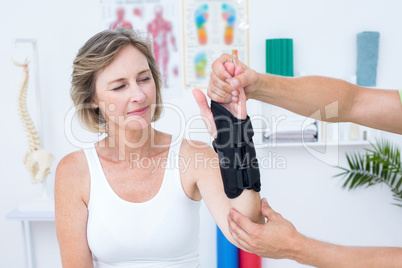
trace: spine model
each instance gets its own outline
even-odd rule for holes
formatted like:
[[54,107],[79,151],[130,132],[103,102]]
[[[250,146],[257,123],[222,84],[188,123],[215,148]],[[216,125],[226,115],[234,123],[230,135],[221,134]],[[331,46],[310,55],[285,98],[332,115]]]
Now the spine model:
[[29,148],[30,152],[40,149],[41,145],[40,144],[40,139],[38,133],[28,112],[26,100],[27,100],[27,92],[29,77],[29,67],[28,69],[29,62],[26,60],[24,64],[20,64],[14,61],[14,64],[20,67],[23,67],[23,72],[24,76],[22,84],[19,92],[18,99],[18,109],[20,116],[22,122],[25,130],[27,132]]
[[23,68],[23,74],[24,72],[23,80],[18,96],[18,109],[20,116],[22,122],[28,138],[29,152],[26,153],[23,162],[26,168],[29,172],[31,176],[31,183],[40,183],[44,182],[47,176],[50,172],[50,170],[54,157],[50,152],[42,148],[41,149],[40,138],[31,118],[28,112],[27,105],[27,92],[29,77],[29,69],[28,67],[29,63],[27,60],[22,64],[14,61],[15,65]]

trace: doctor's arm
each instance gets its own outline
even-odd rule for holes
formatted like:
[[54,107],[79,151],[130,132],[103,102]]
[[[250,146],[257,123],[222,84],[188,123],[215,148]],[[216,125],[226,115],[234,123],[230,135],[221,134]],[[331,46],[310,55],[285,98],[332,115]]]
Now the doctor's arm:
[[[239,93],[235,88],[244,87],[247,99],[254,99],[275,105],[301,115],[309,117],[315,115],[314,119],[331,122],[351,122],[377,129],[402,134],[402,111],[400,96],[397,90],[384,90],[364,87],[352,84],[343,80],[320,76],[286,77],[259,73],[244,64],[229,54],[223,54],[213,62],[208,89],[208,95],[212,100],[222,103],[229,103],[233,100],[237,101]],[[234,75],[227,71],[225,65],[228,61],[243,70],[240,74]]]
[[280,214],[273,210],[268,204],[264,198],[261,203],[261,209],[262,213],[266,219],[266,223],[262,224],[255,224],[236,210],[232,209],[228,217],[229,229],[232,236],[243,248],[262,257],[278,259],[291,259],[303,264],[311,265],[316,267],[335,268],[365,267],[370,268],[383,267],[385,268],[402,267],[402,248],[390,247],[366,247],[342,246],[328,243],[309,238],[299,233],[293,225]]

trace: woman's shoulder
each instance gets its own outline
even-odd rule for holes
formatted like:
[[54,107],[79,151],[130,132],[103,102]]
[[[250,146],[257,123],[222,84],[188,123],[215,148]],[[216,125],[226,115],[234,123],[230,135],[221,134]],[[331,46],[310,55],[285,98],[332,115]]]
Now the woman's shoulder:
[[63,157],[60,161],[58,165],[58,167],[74,167],[78,168],[80,165],[87,164],[84,162],[83,164],[83,160],[86,160],[86,157],[83,149],[80,150],[76,151],[75,151],[68,154]]
[[90,183],[90,178],[89,169],[84,151],[85,150],[80,150],[68,154],[61,159],[57,167],[55,177],[55,195],[56,205],[56,212],[61,204],[66,201],[71,202],[68,204],[78,204],[72,200],[78,200],[84,202],[87,207],[89,201]]
[[84,176],[89,174],[89,170],[84,150],[79,150],[68,154],[62,158],[58,164],[56,171],[56,180],[72,178],[71,179],[77,178],[76,179],[82,178]]
[[213,157],[217,156],[217,155],[213,148],[208,144],[204,142],[200,141],[187,139],[183,139],[180,152],[181,152],[181,154],[189,155],[202,154],[207,157]]

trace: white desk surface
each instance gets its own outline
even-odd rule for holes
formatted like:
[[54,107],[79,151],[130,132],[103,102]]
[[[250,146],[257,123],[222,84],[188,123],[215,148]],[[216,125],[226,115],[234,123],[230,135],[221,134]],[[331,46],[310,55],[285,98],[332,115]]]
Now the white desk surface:
[[33,211],[31,212],[19,211],[18,209],[14,209],[14,210],[7,214],[6,217],[8,219],[13,220],[34,221],[54,221],[55,219],[55,215],[54,211],[45,211],[37,212]]

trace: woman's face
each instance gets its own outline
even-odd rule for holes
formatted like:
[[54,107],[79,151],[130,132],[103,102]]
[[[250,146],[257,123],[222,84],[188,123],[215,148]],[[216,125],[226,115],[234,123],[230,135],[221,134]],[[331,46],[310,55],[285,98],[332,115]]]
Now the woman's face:
[[122,130],[137,130],[142,129],[150,125],[155,108],[156,94],[156,88],[154,80],[146,58],[138,49],[131,45],[128,45],[121,49],[112,63],[98,73],[95,84],[96,91],[93,106],[99,108],[109,126],[109,132],[112,127],[117,127]]

